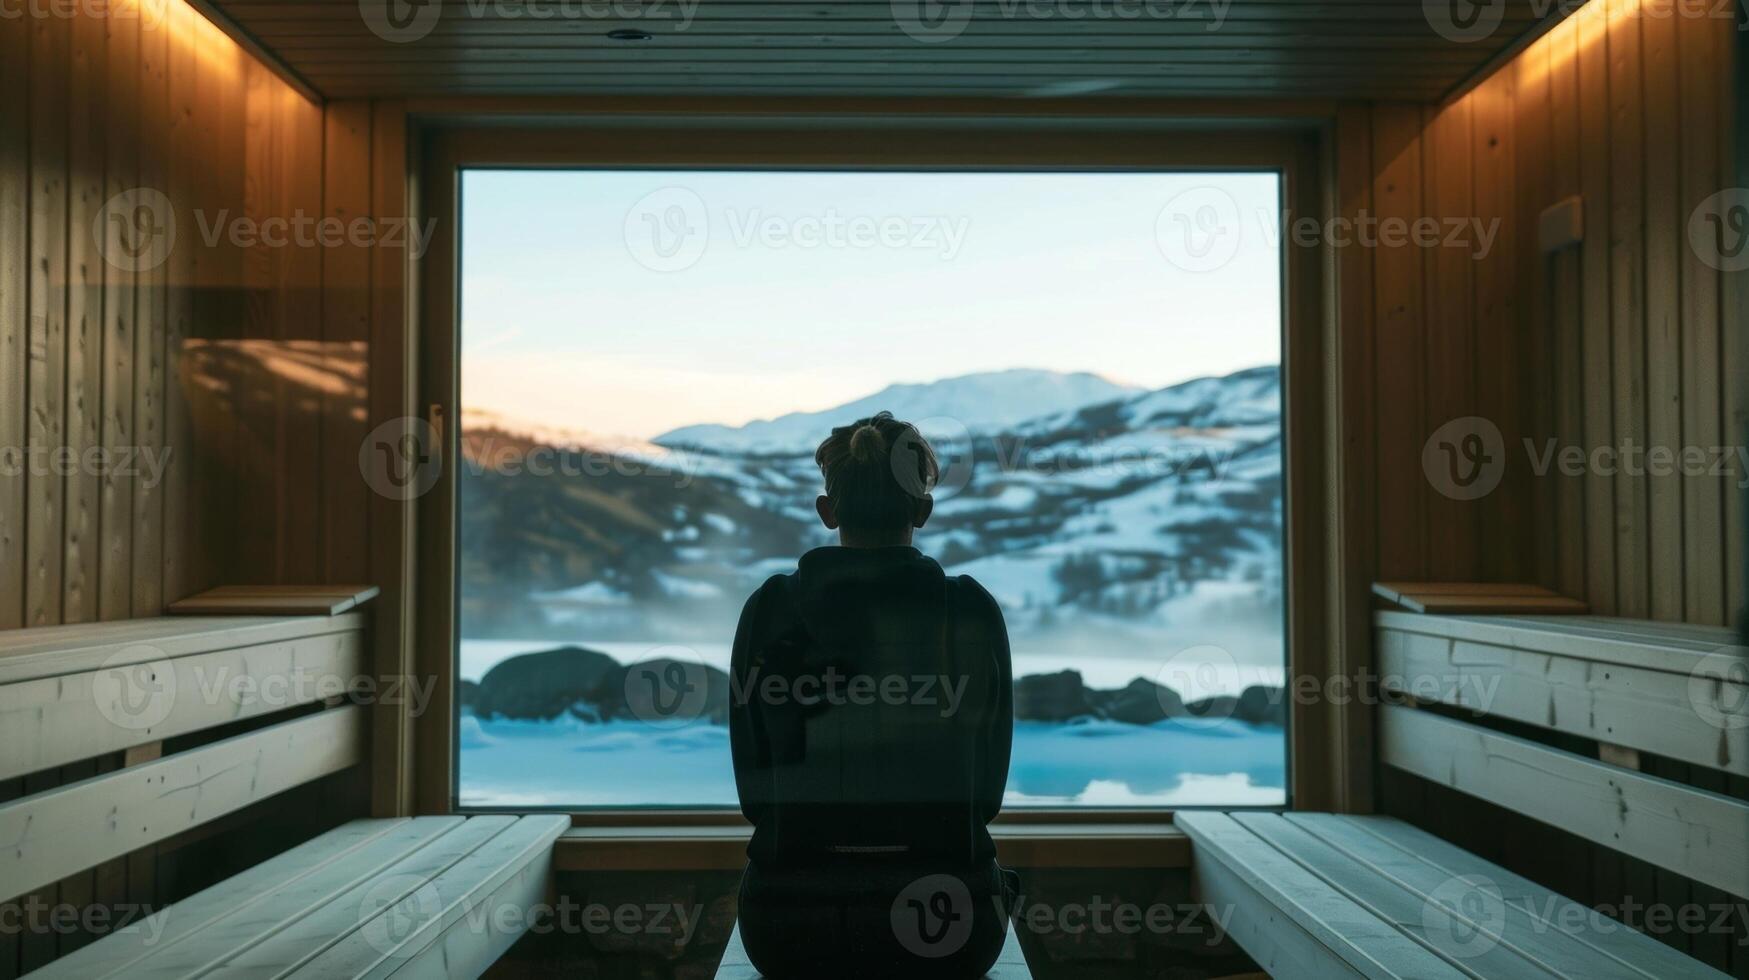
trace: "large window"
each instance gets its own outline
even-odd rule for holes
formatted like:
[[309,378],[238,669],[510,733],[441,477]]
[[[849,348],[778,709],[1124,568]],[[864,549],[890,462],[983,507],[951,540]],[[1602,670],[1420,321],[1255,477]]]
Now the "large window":
[[831,427],[885,408],[920,425],[944,460],[935,515],[916,543],[952,572],[976,577],[1004,607],[1015,657],[1017,723],[1009,805],[1156,806],[1280,804],[1285,801],[1280,180],[1275,173],[979,173],[464,170],[461,203],[460,731],[458,793],[462,806],[724,806],[736,801],[725,725],[729,647],[743,600],[769,575],[793,570],[801,552],[833,541],[812,510],[821,485],[811,452]]

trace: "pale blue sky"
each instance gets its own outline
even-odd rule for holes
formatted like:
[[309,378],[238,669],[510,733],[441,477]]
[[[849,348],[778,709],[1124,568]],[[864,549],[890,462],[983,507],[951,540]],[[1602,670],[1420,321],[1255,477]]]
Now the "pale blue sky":
[[[646,438],[691,422],[739,423],[789,412],[826,409],[886,386],[1014,367],[1084,370],[1149,388],[1277,361],[1280,352],[1279,183],[1274,174],[961,173],[581,171],[468,171],[463,182],[463,405],[543,425]],[[1211,201],[1220,217],[1219,241],[1184,252],[1186,211],[1203,228]],[[654,248],[674,245],[676,227],[692,233],[672,255]]]

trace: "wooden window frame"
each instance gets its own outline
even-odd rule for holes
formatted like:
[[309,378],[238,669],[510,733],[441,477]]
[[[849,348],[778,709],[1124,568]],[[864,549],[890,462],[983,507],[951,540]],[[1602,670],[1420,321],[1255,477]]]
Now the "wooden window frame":
[[[841,100],[826,104],[762,100],[561,100],[460,99],[408,104],[410,210],[435,230],[427,252],[414,266],[409,340],[417,347],[416,404],[428,406],[441,434],[443,460],[454,459],[460,433],[441,419],[458,419],[459,245],[456,234],[460,170],[475,167],[651,169],[1038,171],[1276,171],[1282,176],[1285,215],[1322,221],[1340,205],[1334,144],[1341,122],[1335,104],[1094,100],[1040,105],[994,100]],[[1366,421],[1339,388],[1345,362],[1358,372],[1364,355],[1364,317],[1340,316],[1335,250],[1282,236],[1285,619],[1289,694],[1296,677],[1352,674],[1368,661],[1366,542],[1352,491],[1364,484]],[[413,811],[432,814],[456,813],[455,611],[459,592],[455,467],[445,466],[436,486],[418,500],[416,638],[411,642],[416,673],[438,680],[429,706],[413,724]],[[1370,809],[1372,709],[1361,704],[1293,703],[1290,696],[1287,769],[1289,809]],[[1170,831],[1171,809],[1042,807],[1003,813],[997,829],[1048,849],[1051,839],[1120,840],[1141,825]],[[673,830],[719,828],[730,838],[746,826],[735,809],[650,807],[572,810],[578,834],[605,827],[659,838]]]

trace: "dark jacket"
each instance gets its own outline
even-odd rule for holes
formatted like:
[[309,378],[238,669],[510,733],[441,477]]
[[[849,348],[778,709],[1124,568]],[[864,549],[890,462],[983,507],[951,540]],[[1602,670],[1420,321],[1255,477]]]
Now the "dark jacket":
[[767,869],[814,867],[839,858],[967,870],[993,859],[995,849],[985,826],[999,811],[1007,778],[1012,738],[1012,669],[1005,625],[995,600],[969,576],[947,577],[938,564],[911,547],[863,549],[825,547],[804,554],[796,574],[771,577],[746,603],[732,650],[730,732],[741,809],[755,828],[747,855]]

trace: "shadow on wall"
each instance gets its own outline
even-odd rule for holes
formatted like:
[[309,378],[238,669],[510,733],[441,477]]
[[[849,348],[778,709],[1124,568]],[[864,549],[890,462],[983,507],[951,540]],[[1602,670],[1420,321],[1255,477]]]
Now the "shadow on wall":
[[191,518],[205,522],[200,534],[209,547],[196,552],[213,566],[203,578],[206,584],[270,581],[303,582],[363,579],[367,572],[362,542],[367,540],[365,511],[371,498],[358,464],[359,448],[368,436],[368,344],[361,342],[253,339],[186,339],[171,356],[171,376],[186,405],[185,429],[172,424],[169,437],[178,449],[171,462],[187,485]]

